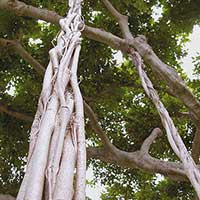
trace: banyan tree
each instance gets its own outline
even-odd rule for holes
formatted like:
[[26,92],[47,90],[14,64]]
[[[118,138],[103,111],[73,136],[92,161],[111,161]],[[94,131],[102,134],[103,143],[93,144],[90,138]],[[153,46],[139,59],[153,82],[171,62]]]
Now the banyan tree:
[[[86,157],[99,159],[106,162],[124,167],[133,168],[140,168],[147,171],[155,173],[160,173],[173,179],[189,181],[200,199],[200,172],[198,167],[199,155],[196,144],[199,136],[194,136],[192,155],[185,145],[175,125],[148,74],[149,72],[148,67],[152,67],[152,72],[165,82],[173,96],[179,99],[189,111],[189,115],[198,128],[200,117],[200,104],[198,100],[189,89],[176,71],[171,67],[161,61],[159,57],[155,54],[144,35],[140,35],[136,37],[131,33],[127,16],[122,14],[107,0],[101,1],[118,24],[123,37],[120,37],[97,28],[86,26],[87,22],[82,15],[82,6],[85,2],[82,0],[69,0],[67,13],[65,17],[60,16],[54,12],[43,9],[30,6],[20,1],[14,0],[4,0],[0,2],[0,7],[21,16],[26,16],[47,21],[58,25],[60,30],[52,41],[52,47],[49,53],[49,65],[45,68],[25,51],[17,40],[0,39],[0,45],[14,50],[27,61],[31,63],[38,74],[44,75],[42,89],[38,102],[37,110],[32,125],[30,133],[30,141],[25,173],[20,189],[17,196],[17,200],[39,200],[43,199],[52,200],[71,199],[80,200],[85,199],[86,179]],[[121,150],[113,144],[105,133],[92,109],[87,103],[87,98],[83,99],[80,88],[80,80],[77,74],[79,63],[79,56],[81,49],[82,37],[86,37],[106,44],[113,48],[121,51],[127,59],[132,62],[132,66],[137,72],[140,81],[140,85],[143,89],[147,96],[153,103],[162,123],[162,127],[151,127],[153,130],[149,136],[145,139],[141,146],[140,150],[132,152],[128,152]],[[172,162],[160,160],[152,157],[149,153],[150,148],[155,139],[165,133],[172,149],[179,159],[179,162]],[[89,147],[86,154],[86,140],[85,123],[89,120],[93,130],[101,140],[102,148]],[[3,106],[0,111],[9,114],[14,115],[24,120],[28,119],[22,114],[9,111]],[[84,75],[82,77],[84,81]]]

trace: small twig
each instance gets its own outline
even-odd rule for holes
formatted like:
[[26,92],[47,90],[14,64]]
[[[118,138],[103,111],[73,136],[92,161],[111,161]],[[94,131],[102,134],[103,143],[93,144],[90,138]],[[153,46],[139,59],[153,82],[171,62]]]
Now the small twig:
[[142,145],[140,150],[145,153],[148,153],[151,145],[152,145],[156,138],[161,136],[162,134],[162,132],[160,128],[155,128],[152,132],[149,137],[146,138]]
[[111,148],[111,146],[113,146],[109,139],[99,124],[98,120],[94,112],[90,106],[84,101],[84,109],[87,116],[89,117],[91,125],[96,134],[98,135],[102,142],[105,148]]

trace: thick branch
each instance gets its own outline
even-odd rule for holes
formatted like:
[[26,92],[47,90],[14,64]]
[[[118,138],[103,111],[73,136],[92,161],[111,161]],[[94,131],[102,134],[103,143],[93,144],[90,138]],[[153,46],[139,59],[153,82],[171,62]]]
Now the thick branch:
[[182,164],[171,162],[163,161],[152,157],[148,154],[144,154],[144,153],[140,151],[132,152],[128,152],[122,151],[118,149],[114,152],[110,153],[110,152],[102,148],[95,148],[91,147],[87,149],[87,154],[88,158],[93,158],[98,159],[104,162],[110,163],[111,164],[115,164],[121,167],[128,168],[138,168],[146,171],[152,173],[159,173],[169,177],[174,180],[181,181],[185,181],[188,179],[187,178],[184,172]]
[[47,10],[45,9],[39,8],[29,5],[28,5],[23,2],[16,0],[1,0],[0,3],[0,9],[3,9],[14,12],[16,15],[21,16],[28,16],[37,19],[41,19],[45,21],[50,22],[54,24],[58,24],[59,21],[62,17],[57,14],[56,12]]
[[85,29],[83,31],[83,36],[84,36],[90,39],[95,40],[99,42],[101,42],[108,45],[113,48],[116,49],[120,50],[125,53],[128,52],[128,48],[129,48],[127,43],[125,39],[121,39],[121,38],[111,33],[100,29],[87,26],[85,26]]
[[12,49],[13,50],[17,53],[25,60],[35,69],[38,74],[43,75],[45,71],[45,68],[37,61],[23,48],[19,42],[20,41],[14,40],[9,40],[1,38],[0,39],[0,47]]
[[179,98],[190,111],[194,118],[198,121],[200,120],[200,103],[192,93],[187,87],[184,82],[174,69],[170,67],[161,61],[153,51],[151,47],[147,44],[147,39],[143,36],[139,36],[132,41],[132,44],[134,47],[139,53],[142,56],[146,63],[148,63],[156,74],[160,76],[167,84],[173,92],[176,97]]
[[[53,11],[51,11],[44,9],[33,7],[35,6],[28,5],[20,1],[14,0],[15,1],[9,0],[2,0],[4,1],[0,1],[0,9],[3,9],[14,12],[17,15],[22,16],[26,16],[31,17],[36,19],[40,19],[54,24],[59,25],[59,20],[64,18]],[[120,38],[110,33],[104,31],[100,29],[87,26],[86,25],[83,31],[83,36],[85,36],[89,38],[97,41],[102,42],[116,49],[125,50],[126,42]]]
[[10,195],[6,194],[0,194],[0,200],[15,200],[15,198]]
[[196,130],[192,145],[192,157],[196,164],[199,164],[200,152],[200,127],[197,127],[197,130]]
[[7,106],[0,105],[0,113],[5,113],[17,119],[25,121],[31,122],[33,121],[33,117],[29,116],[25,114],[14,111],[9,110],[7,107]]
[[106,7],[116,20],[119,21],[122,15],[122,14],[118,12],[108,0],[102,0],[102,1]]
[[[177,163],[161,161],[161,160],[151,157],[148,152],[150,145],[154,142],[157,137],[161,135],[161,130],[158,128],[154,129],[150,136],[145,140],[142,146],[140,151],[132,152],[128,152],[122,151],[118,149],[113,145],[112,145],[100,126],[96,117],[94,113],[90,107],[85,102],[84,105],[86,114],[90,119],[94,130],[102,140],[104,147],[102,148],[94,148],[92,147],[88,148],[87,153],[88,158],[92,158],[99,159],[102,161],[107,162],[112,164],[116,164],[122,167],[134,168],[138,168],[154,173],[160,173],[164,175],[166,175],[175,180],[187,180],[182,165],[181,165]],[[106,148],[108,145],[110,148]]]
[[[151,144],[154,142],[157,137],[161,135],[161,130],[158,128],[154,129],[150,136],[145,140],[142,146],[140,151],[132,152],[128,152],[122,151],[118,149],[113,145],[109,141],[109,140],[99,125],[98,121],[94,113],[90,107],[85,103],[84,105],[86,114],[90,119],[94,130],[102,140],[102,141],[105,146],[102,148],[97,148],[91,147],[87,149],[87,154],[88,158],[92,158],[99,159],[102,161],[109,163],[118,165],[122,167],[135,168],[139,168],[152,173],[160,173],[164,175],[168,176],[174,180],[184,181],[187,180],[182,164],[175,163],[162,161],[158,159],[151,157],[148,152]],[[105,148],[111,144],[109,149]]]
[[118,12],[110,2],[109,0],[102,0],[102,1],[106,7],[112,15],[117,21],[118,22],[120,27],[123,34],[123,37],[128,41],[132,40],[133,38],[133,37],[130,31],[128,21],[128,17]]

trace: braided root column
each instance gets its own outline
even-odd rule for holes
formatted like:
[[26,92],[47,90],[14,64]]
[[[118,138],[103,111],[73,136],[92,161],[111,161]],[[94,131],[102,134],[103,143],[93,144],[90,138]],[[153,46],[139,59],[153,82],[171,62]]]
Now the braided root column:
[[83,99],[79,87],[77,75],[78,62],[80,50],[80,42],[81,30],[84,26],[81,16],[81,0],[69,0],[69,11],[67,17],[60,20],[61,31],[56,38],[57,44],[49,51],[50,61],[45,73],[42,90],[38,104],[38,108],[35,117],[31,130],[29,152],[26,172],[16,200],[39,200],[43,199],[50,200],[72,199],[79,200],[85,199],[85,184],[86,162],[85,134],[84,125]]
[[173,150],[182,162],[184,167],[184,170],[187,176],[194,188],[199,198],[200,198],[200,172],[185,146],[168,112],[161,101],[156,91],[153,86],[151,81],[148,77],[146,73],[143,68],[144,66],[141,56],[135,51],[132,49],[130,53],[133,63],[136,67],[138,71],[141,81],[143,87],[146,93],[150,99],[151,99],[155,106],[160,116],[163,125],[165,129],[167,134],[168,140]]

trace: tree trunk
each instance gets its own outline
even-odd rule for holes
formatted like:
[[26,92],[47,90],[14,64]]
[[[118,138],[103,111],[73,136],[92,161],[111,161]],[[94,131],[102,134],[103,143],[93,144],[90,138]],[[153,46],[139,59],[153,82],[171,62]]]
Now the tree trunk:
[[50,56],[50,62],[47,68],[44,79],[42,92],[39,100],[38,107],[32,127],[31,132],[31,137],[28,160],[26,172],[25,176],[18,194],[17,200],[38,200],[45,199],[49,200],[74,199],[80,200],[85,199],[85,184],[86,162],[85,136],[84,125],[83,102],[77,79],[77,71],[80,48],[80,37],[81,35],[80,28],[84,26],[81,18],[81,1],[75,1],[69,0],[69,12],[66,18],[60,20],[61,31],[56,39],[58,44],[49,52]]

